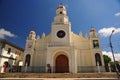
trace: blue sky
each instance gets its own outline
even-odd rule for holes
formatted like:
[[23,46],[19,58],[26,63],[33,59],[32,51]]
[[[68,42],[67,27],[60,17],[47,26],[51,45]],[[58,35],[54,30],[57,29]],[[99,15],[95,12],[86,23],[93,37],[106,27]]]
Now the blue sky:
[[89,34],[89,31],[91,27],[94,27],[98,33],[98,34],[100,37],[101,47],[103,51],[104,54],[110,55],[111,51],[109,45],[109,41],[108,41],[110,33],[114,29],[115,31],[112,37],[112,42],[114,49],[114,53],[115,51],[117,58],[120,53],[120,0],[0,0],[0,38],[4,38],[19,46],[23,48],[25,47],[25,43],[26,39],[28,36],[30,31],[33,29],[36,31],[36,34],[42,36],[43,31],[46,35],[50,33],[51,31],[51,25],[53,21],[53,17],[54,18],[57,6],[61,3],[66,6],[68,13],[69,18],[72,25],[72,31],[77,34],[79,34],[79,32],[82,32],[84,37],[87,34]]

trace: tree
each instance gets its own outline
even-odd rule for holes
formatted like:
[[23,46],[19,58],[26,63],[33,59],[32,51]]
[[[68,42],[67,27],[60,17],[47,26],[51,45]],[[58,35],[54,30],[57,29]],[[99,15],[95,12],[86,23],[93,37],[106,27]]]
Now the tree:
[[103,55],[104,60],[105,64],[108,64],[111,60],[111,58],[106,55]]
[[115,66],[116,63],[116,66],[119,72],[120,72],[120,66],[118,61],[115,61],[115,64],[114,62],[110,62],[111,68],[111,69],[114,73],[116,71]]
[[108,63],[112,62],[111,61],[111,58],[106,55],[103,55],[105,66],[106,71],[109,71]]

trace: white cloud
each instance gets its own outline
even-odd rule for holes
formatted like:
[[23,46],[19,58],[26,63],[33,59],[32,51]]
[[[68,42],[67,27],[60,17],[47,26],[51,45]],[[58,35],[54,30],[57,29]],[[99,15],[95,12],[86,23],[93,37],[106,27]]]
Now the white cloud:
[[110,27],[108,28],[103,28],[98,31],[98,32],[101,36],[106,37],[110,36],[110,35],[113,29],[114,31],[113,35],[119,33],[120,33],[120,28]]
[[[113,62],[113,57],[112,52],[102,51],[103,55],[108,55],[111,59]],[[116,61],[120,61],[120,53],[114,53],[115,59]]]
[[120,16],[120,12],[119,12],[114,15],[116,16]]
[[5,36],[11,37],[15,37],[15,35],[11,33],[11,32],[6,30],[2,28],[0,30],[0,38],[3,38],[4,40]]

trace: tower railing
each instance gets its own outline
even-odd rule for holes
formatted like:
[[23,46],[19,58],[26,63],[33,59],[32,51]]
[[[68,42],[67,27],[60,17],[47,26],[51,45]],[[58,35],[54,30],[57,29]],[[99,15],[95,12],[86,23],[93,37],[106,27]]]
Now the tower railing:
[[69,22],[53,22],[52,24],[56,25],[60,24],[58,25],[67,24],[72,24]]

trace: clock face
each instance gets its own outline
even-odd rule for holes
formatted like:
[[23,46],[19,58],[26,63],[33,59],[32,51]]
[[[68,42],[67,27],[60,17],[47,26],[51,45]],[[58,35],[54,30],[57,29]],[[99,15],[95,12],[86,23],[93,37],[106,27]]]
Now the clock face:
[[62,14],[62,12],[59,13]]
[[61,30],[57,32],[57,37],[59,38],[61,38],[65,37],[65,32],[62,30]]

